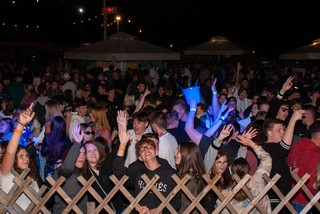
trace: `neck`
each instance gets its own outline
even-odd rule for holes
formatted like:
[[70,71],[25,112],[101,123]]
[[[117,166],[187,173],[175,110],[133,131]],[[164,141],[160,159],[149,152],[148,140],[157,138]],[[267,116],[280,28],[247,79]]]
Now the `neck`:
[[157,133],[159,137],[160,137],[166,134],[167,133],[166,129],[162,130],[159,130],[158,133]]
[[158,162],[156,158],[154,158],[154,159],[146,161],[144,163],[147,169],[151,170],[152,171],[156,169],[160,166],[161,166]]

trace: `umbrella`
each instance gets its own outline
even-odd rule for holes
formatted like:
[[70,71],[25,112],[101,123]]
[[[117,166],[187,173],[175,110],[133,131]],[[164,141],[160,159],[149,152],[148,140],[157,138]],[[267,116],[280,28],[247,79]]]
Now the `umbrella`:
[[279,55],[279,60],[304,60],[309,59],[313,60],[316,59],[320,59],[320,38],[315,40],[311,44],[297,48],[287,52],[283,53]]

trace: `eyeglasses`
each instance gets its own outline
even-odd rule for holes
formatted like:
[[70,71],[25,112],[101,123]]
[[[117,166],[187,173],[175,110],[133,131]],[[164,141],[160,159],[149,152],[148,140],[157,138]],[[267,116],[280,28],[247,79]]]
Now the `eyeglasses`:
[[284,112],[289,111],[289,109],[287,108],[282,108],[280,109]]
[[93,135],[96,134],[92,131],[93,132],[87,131],[83,133],[87,134],[85,135],[91,135],[89,134]]
[[151,145],[147,145],[142,147],[141,147],[139,151],[141,153],[142,153],[148,150],[151,150],[156,149]]
[[226,161],[222,161],[224,162],[220,161],[217,161],[216,164],[221,166],[222,165],[227,165],[229,163]]

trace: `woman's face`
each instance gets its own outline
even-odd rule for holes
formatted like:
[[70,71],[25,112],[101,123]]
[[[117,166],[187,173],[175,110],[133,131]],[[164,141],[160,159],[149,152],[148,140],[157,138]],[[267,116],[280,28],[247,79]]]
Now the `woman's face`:
[[176,165],[179,165],[181,161],[181,154],[180,147],[179,145],[175,153],[175,154],[174,158],[175,156],[175,161]]
[[29,167],[29,155],[25,149],[21,149],[17,154],[17,166],[21,169],[23,170]]
[[75,164],[76,167],[80,169],[82,168],[85,162],[86,158],[86,154],[85,154],[86,152],[84,147],[81,147],[80,152],[78,156],[77,160]]
[[226,155],[223,156],[219,158],[220,159],[215,160],[214,165],[214,169],[217,174],[221,176],[224,173],[228,166],[228,160]]
[[251,112],[253,116],[256,116],[259,111],[258,105],[259,104],[255,103],[252,105],[252,109]]
[[100,156],[100,154],[98,148],[94,145],[90,143],[85,145],[86,149],[86,158],[90,165],[91,166],[95,166],[99,160]]
[[90,140],[93,140],[94,136],[94,133],[91,126],[90,126],[86,128],[84,132],[84,139],[83,137],[84,142],[86,142]]
[[290,109],[288,105],[281,105],[278,111],[276,118],[281,120],[285,121],[289,115],[289,109]]

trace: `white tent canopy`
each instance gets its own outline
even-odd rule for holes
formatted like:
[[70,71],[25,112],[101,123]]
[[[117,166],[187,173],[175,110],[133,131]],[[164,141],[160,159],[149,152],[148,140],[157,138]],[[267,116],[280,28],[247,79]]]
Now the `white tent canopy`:
[[137,37],[121,32],[109,36],[105,41],[102,41],[86,46],[67,51],[64,54],[64,58],[67,59],[93,60],[108,61],[116,60],[117,61],[140,61],[163,60],[180,60],[180,54],[170,50],[145,42],[140,41]]
[[234,55],[241,55],[245,53],[251,51],[247,48],[239,44],[237,44],[231,41],[227,38],[222,36],[217,36],[212,38],[208,41],[204,43],[194,46],[188,48],[183,52],[187,55],[227,55],[225,56]]
[[297,48],[287,52],[283,53],[279,55],[279,60],[305,60],[309,59],[313,60],[316,59],[320,59],[320,38],[318,39],[313,41],[313,43],[308,45]]

